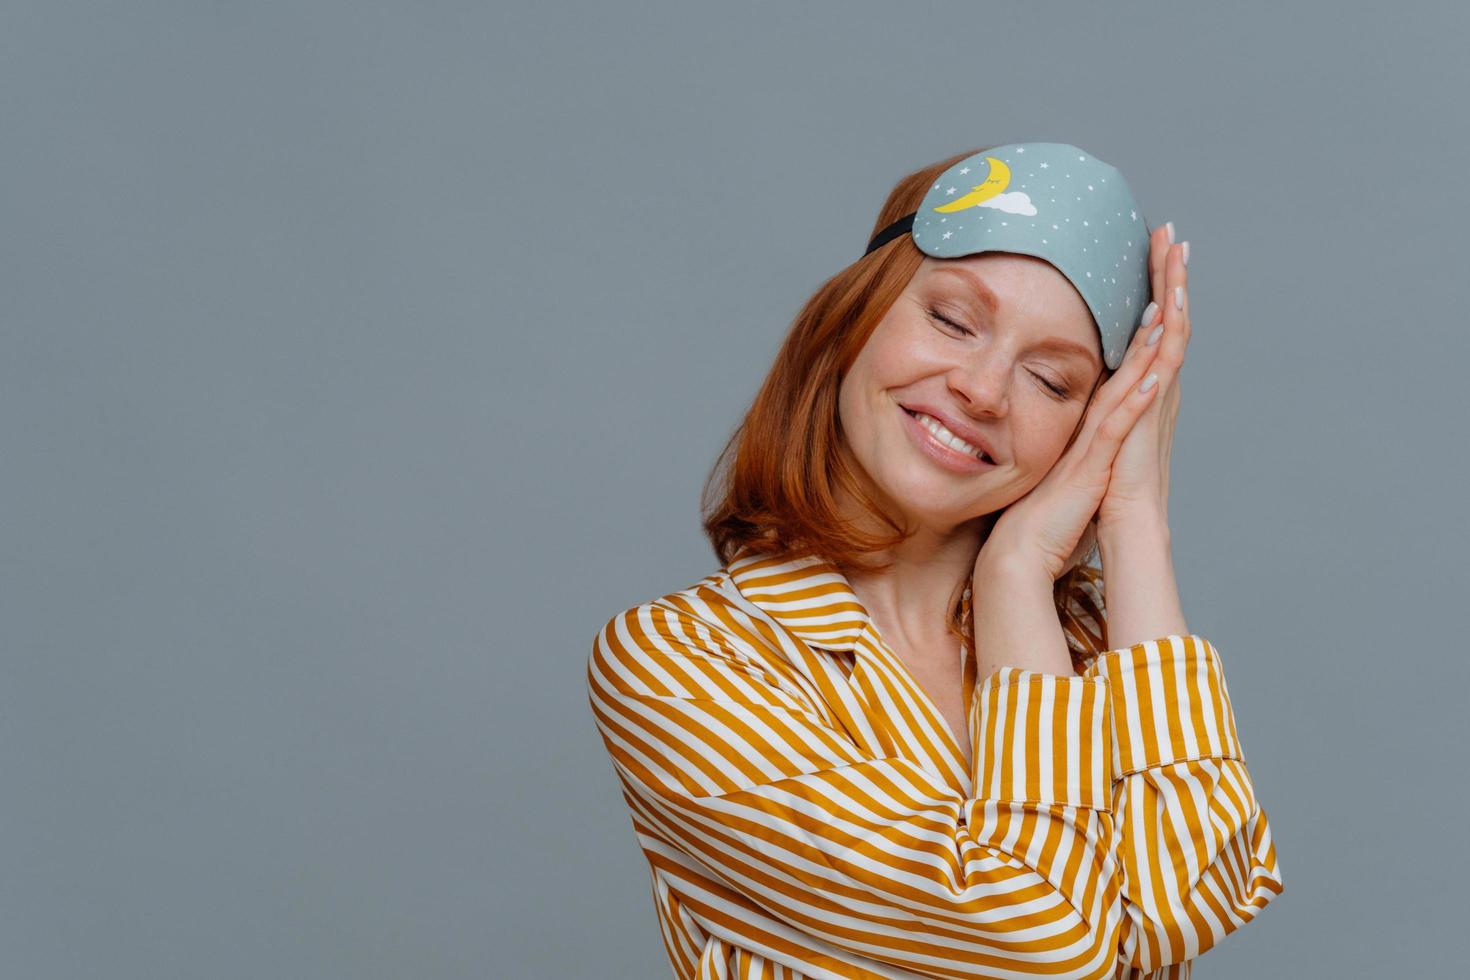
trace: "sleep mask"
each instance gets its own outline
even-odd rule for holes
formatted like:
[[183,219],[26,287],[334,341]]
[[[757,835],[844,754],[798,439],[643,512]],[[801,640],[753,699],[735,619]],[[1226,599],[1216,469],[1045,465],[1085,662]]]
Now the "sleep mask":
[[1151,293],[1148,263],[1149,228],[1120,171],[1069,143],[1028,142],[1002,145],[975,154],[946,169],[926,194],[917,211],[900,218],[872,238],[867,253],[908,232],[921,253],[938,258],[954,258],[990,251],[1021,253],[1045,259],[1070,280],[1088,305],[1100,334],[1105,366],[1117,369]]

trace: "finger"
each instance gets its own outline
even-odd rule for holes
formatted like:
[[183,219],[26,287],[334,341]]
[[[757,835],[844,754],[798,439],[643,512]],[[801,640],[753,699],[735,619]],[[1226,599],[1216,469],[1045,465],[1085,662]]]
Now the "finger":
[[1166,387],[1172,383],[1183,361],[1190,334],[1187,268],[1183,261],[1182,243],[1169,249],[1167,257],[1164,308],[1164,334],[1158,345],[1160,350],[1156,369],[1160,371],[1160,385]]
[[1148,341],[1158,330],[1161,314],[1156,303],[1150,303],[1146,309],[1140,326],[1135,329],[1121,363],[1114,373],[1094,394],[1076,441],[1086,443],[1100,424],[1127,395],[1128,390],[1140,382],[1159,352],[1160,340],[1156,338],[1151,346]]
[[1142,382],[1129,388],[1127,394],[1114,409],[1104,418],[1089,442],[1083,465],[1085,470],[1096,475],[1110,470],[1121,444],[1158,395],[1162,379],[1159,371],[1149,370]]
[[1172,251],[1168,259],[1168,266],[1172,279],[1172,285],[1178,289],[1178,301],[1173,304],[1178,319],[1184,330],[1186,341],[1188,337],[1189,318],[1188,285],[1188,268],[1184,261],[1185,243],[1181,241]]
[[[1094,405],[1084,423],[1067,447],[1068,468],[1085,475],[1088,483],[1096,481],[1105,483],[1122,441],[1145,414],[1153,410],[1155,403],[1161,401],[1154,393],[1159,386],[1157,373],[1150,371],[1150,363],[1156,356],[1157,345],[1141,349],[1125,376],[1121,367],[1109,383],[1122,386],[1111,390],[1109,398]],[[1148,392],[1140,391],[1139,387],[1148,373],[1153,373],[1156,378]],[[1113,426],[1111,439],[1103,429],[1109,425]]]
[[1149,240],[1150,245],[1149,258],[1150,280],[1150,290],[1153,300],[1162,306],[1164,301],[1166,259],[1170,245],[1169,236],[1169,224],[1158,226],[1151,232]]

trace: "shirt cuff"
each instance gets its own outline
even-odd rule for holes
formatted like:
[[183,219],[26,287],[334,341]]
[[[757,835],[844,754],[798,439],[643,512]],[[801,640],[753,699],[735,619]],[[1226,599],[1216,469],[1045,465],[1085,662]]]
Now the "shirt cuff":
[[1102,653],[1082,675],[1105,680],[1109,696],[1113,778],[1120,779],[1142,770],[1200,758],[1243,758],[1218,654],[1209,642],[1197,634],[1173,634]]
[[985,679],[978,693],[973,735],[976,770],[975,795],[981,799],[1076,806],[1109,811],[1114,778],[1110,748],[1110,707],[1106,680],[1075,675],[1062,676],[1004,665]]

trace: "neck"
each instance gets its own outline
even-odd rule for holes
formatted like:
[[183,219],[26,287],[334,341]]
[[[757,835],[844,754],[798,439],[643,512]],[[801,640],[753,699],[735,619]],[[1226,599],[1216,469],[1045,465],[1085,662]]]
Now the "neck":
[[[948,627],[951,605],[957,597],[957,589],[972,576],[976,558],[995,516],[989,515],[949,528],[922,527],[897,547],[871,556],[889,564],[887,568],[873,573],[847,568],[841,569],[856,595],[890,645],[913,650],[950,650]],[[867,526],[870,518],[858,514],[852,518]]]

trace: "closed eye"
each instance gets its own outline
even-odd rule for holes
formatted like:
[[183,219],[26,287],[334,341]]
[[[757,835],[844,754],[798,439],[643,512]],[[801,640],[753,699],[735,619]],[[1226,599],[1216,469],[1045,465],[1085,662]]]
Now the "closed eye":
[[[953,321],[932,308],[927,311],[929,316],[964,336],[974,336],[973,331]],[[1030,373],[1054,396],[1061,400],[1066,400],[1069,394],[1068,390],[1053,383],[1041,375],[1031,370]]]
[[1049,390],[1060,399],[1065,400],[1068,394],[1067,390],[1059,387],[1054,384],[1041,375],[1034,372],[1030,372]]
[[929,309],[928,312],[931,317],[966,336],[973,336],[973,331],[954,322],[933,309]]

